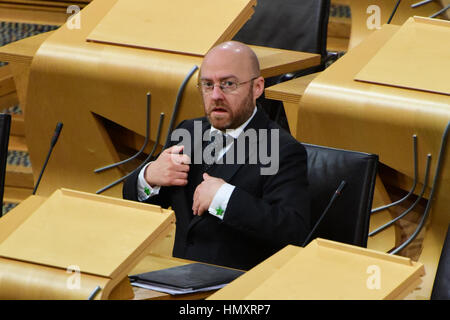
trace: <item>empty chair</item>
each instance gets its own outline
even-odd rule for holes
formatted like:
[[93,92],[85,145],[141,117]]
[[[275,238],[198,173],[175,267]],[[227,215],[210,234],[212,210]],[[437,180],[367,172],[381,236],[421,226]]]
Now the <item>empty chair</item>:
[[314,225],[329,204],[331,198],[343,180],[347,183],[341,195],[337,197],[327,213],[318,226],[311,239],[318,237],[364,247],[367,245],[371,209],[378,165],[378,155],[307,144],[303,144],[307,150],[308,175],[311,197],[312,227]]

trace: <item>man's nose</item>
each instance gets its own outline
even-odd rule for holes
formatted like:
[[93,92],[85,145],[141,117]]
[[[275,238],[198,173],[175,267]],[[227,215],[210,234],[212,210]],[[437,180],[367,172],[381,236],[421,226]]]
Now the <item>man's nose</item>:
[[213,90],[212,88],[211,98],[215,100],[220,100],[224,98],[224,94],[220,86],[220,85],[215,84],[217,85],[214,85]]

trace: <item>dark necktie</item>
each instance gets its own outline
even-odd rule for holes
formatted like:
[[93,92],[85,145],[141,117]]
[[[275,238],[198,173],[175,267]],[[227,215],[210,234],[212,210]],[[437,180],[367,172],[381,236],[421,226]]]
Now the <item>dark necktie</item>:
[[204,141],[202,169],[203,172],[207,172],[217,161],[220,153],[226,145],[226,136],[220,132],[215,132],[211,134],[210,141]]

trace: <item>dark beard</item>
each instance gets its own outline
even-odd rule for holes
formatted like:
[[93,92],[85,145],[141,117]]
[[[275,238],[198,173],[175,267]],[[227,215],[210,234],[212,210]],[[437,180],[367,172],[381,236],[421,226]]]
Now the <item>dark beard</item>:
[[249,90],[246,97],[242,102],[231,120],[231,122],[222,127],[217,127],[213,125],[209,114],[206,115],[209,123],[218,129],[224,131],[227,129],[234,129],[238,127],[248,120],[252,114],[255,106],[253,102],[253,82],[252,80],[250,85]]

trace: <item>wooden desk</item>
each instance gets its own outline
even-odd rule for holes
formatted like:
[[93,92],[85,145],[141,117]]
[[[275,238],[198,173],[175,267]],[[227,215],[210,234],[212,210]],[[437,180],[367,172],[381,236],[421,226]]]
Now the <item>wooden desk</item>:
[[315,73],[308,75],[290,80],[290,81],[283,82],[267,88],[265,90],[265,98],[282,101],[284,107],[288,122],[290,131],[294,137],[296,133],[298,128],[298,117],[300,102],[301,98],[310,82],[316,78],[319,73]]
[[26,101],[26,93],[28,86],[28,81],[32,59],[42,43],[51,35],[51,32],[47,32],[17,41],[4,46],[0,47],[0,61],[9,63],[9,67],[13,75],[16,89],[20,104],[24,108]]
[[[51,36],[56,31],[51,31],[29,37],[0,47],[0,61],[8,62],[11,66],[21,105],[24,109],[29,72],[32,60],[37,51],[47,38]],[[320,64],[320,55],[303,52],[264,47],[250,45],[257,55],[260,62],[261,71],[261,75],[266,78],[308,68]]]
[[[386,24],[395,6],[396,1],[388,0],[350,0],[351,16],[352,23],[351,34],[349,45],[349,50],[355,47],[369,35],[380,28],[384,24]],[[448,0],[434,1],[417,8],[411,8],[411,4],[419,2],[419,0],[402,0],[395,15],[392,20],[391,25],[402,25],[409,17],[416,16],[422,16],[427,17],[435,13],[441,9]],[[379,25],[375,24],[378,20]]]
[[[354,246],[317,238],[304,247],[299,247],[288,245],[229,284],[212,295],[208,300],[225,300],[229,299],[246,300],[349,300],[359,299],[363,300],[382,299],[403,299],[420,284],[420,278],[424,273],[423,265],[413,262],[409,259],[390,255]],[[369,268],[377,266],[381,271],[381,277],[379,287],[375,290],[368,285],[367,277]]]
[[[433,180],[443,132],[450,118],[450,97],[445,95],[354,81],[355,76],[398,30],[398,26],[386,25],[380,30],[375,32],[314,79],[303,94],[299,111],[299,124],[295,137],[304,142],[378,154],[381,162],[394,172],[388,181],[377,181],[377,185],[388,183],[407,191],[411,187],[414,174],[412,137],[415,133],[418,138],[418,185],[414,193],[419,193],[424,182],[426,158],[428,154],[432,154],[429,187]],[[446,159],[443,164],[441,176],[432,206],[431,216],[429,216],[427,228],[423,230],[424,239],[419,261],[425,264],[426,274],[422,290],[414,292],[417,298],[429,298],[440,253],[450,217],[448,208],[450,203],[449,164],[448,157],[450,153],[447,145]],[[435,81],[447,81],[445,73]],[[430,186],[423,197],[428,198]]]
[[[90,42],[85,40],[115,2],[98,0],[83,8],[83,28],[70,30],[64,26],[46,35],[23,40],[29,50],[19,49],[17,55],[12,54],[20,44],[10,44],[0,49],[0,59],[26,64],[32,61],[25,101],[25,133],[33,169],[42,167],[48,148],[48,141],[44,138],[51,135],[57,122],[64,122],[64,127],[58,145],[52,153],[52,159],[48,165],[45,178],[41,182],[38,193],[44,195],[51,193],[55,188],[64,186],[71,189],[93,192],[122,177],[130,168],[116,168],[96,175],[92,170],[118,161],[132,155],[138,149],[146,134],[146,93],[151,90],[150,143],[144,152],[149,152],[155,140],[160,113],[164,112],[166,116],[162,127],[161,144],[165,140],[169,123],[179,86],[193,66],[200,66],[203,58],[193,56]],[[260,60],[263,76],[267,77],[316,65],[321,61],[319,55],[258,47],[254,48]],[[196,87],[197,76],[195,73],[186,86],[175,124],[184,119],[200,117],[204,114],[201,98]],[[103,193],[111,196],[122,197],[120,184]],[[34,177],[37,178],[38,170],[34,170]]]

